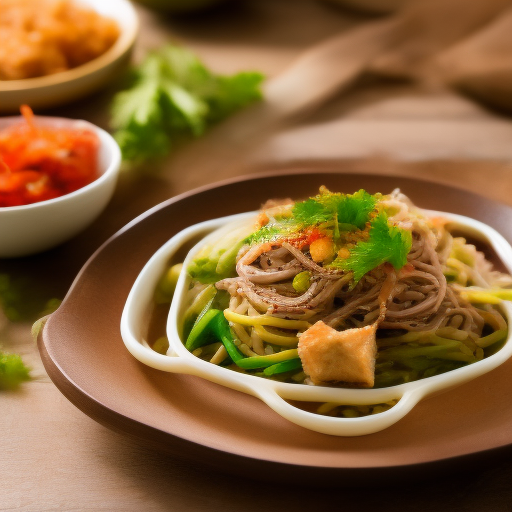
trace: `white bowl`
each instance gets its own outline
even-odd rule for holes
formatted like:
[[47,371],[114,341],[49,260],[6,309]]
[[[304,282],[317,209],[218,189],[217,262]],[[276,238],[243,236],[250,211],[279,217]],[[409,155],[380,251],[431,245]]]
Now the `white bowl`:
[[[100,176],[93,182],[73,192],[54,199],[21,206],[0,207],[0,258],[18,257],[40,252],[62,243],[80,232],[96,218],[107,205],[114,191],[121,162],[121,154],[118,144],[107,132],[86,121],[47,117],[36,117],[36,123],[57,127],[85,128],[94,132],[100,139],[98,158]],[[22,122],[22,116],[0,118],[0,130],[10,125]]]
[[137,36],[139,25],[138,18],[134,8],[128,0],[81,0],[80,3],[93,9],[99,13],[116,21],[120,30],[119,38],[105,53],[89,62],[72,69],[46,76],[19,80],[0,80],[0,112],[18,112],[21,104],[27,104],[34,109],[46,108],[67,103],[93,92],[119,75],[129,62],[130,55]]
[[[204,222],[190,227],[177,234],[156,252],[143,269],[135,282],[126,302],[121,319],[121,335],[126,346],[135,358],[152,367],[163,371],[196,375],[214,382],[258,397],[280,415],[297,424],[314,431],[339,436],[354,436],[370,434],[385,429],[400,420],[422,399],[462,384],[496,368],[512,356],[512,339],[510,331],[505,344],[498,352],[476,363],[439,375],[400,385],[376,389],[354,389],[304,385],[279,382],[251,375],[239,373],[210,363],[192,355],[185,347],[180,338],[178,330],[178,318],[183,312],[182,296],[187,289],[190,278],[183,271],[178,282],[168,318],[167,331],[170,347],[167,355],[162,355],[152,350],[144,341],[147,325],[147,315],[157,283],[167,266],[170,259],[184,244],[207,234],[229,222],[257,215],[253,212]],[[385,412],[363,417],[343,418],[323,416],[298,409],[285,400],[321,402],[333,402],[349,405],[366,405],[398,400],[397,404]],[[510,271],[512,271],[512,249],[506,240],[492,228],[480,222],[463,216],[440,212],[425,212],[430,215],[447,217],[456,227],[490,244]],[[510,325],[512,321],[512,303],[504,302],[502,308]],[[184,263],[185,269],[204,242],[200,242],[189,253]]]

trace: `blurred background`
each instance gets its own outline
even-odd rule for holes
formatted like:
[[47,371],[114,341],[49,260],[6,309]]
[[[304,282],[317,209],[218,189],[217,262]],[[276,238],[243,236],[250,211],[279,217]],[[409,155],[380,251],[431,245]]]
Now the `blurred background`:
[[[508,0],[140,0],[134,4],[140,27],[130,58],[132,70],[111,76],[100,88],[66,104],[35,108],[35,114],[84,119],[114,133],[119,131],[112,108],[119,94],[154,77],[140,72],[149,54],[172,44],[191,50],[209,72],[227,77],[243,72],[262,73],[261,98],[197,132],[169,138],[167,154],[135,161],[125,158],[114,197],[102,215],[81,234],[57,248],[34,256],[0,260],[0,342],[4,348],[22,354],[38,383],[50,383],[29,332],[34,320],[58,306],[82,266],[100,245],[126,224],[150,208],[173,196],[217,181],[257,173],[296,168],[337,168],[345,172],[361,172],[415,177],[461,187],[512,207],[512,2]],[[74,450],[73,432],[78,428],[94,446],[91,454],[77,447],[84,463],[105,477],[113,470],[104,459],[115,453],[121,463],[131,467],[128,477],[110,477],[110,486],[129,479],[124,505],[141,497],[133,482],[141,476],[133,468],[134,458],[150,457],[154,468],[148,478],[161,479],[161,471],[176,478],[194,477],[194,470],[184,467],[181,477],[160,456],[150,455],[92,422],[66,402],[56,389],[43,392],[31,383],[20,400],[4,399],[11,416],[29,423],[34,404],[41,400],[51,403],[55,417],[61,417],[67,434],[66,450]],[[453,497],[449,510],[509,510],[512,496],[505,483],[510,477],[510,467],[477,476]],[[51,440],[55,426],[42,411],[28,440],[10,438],[10,464],[14,464],[16,453],[24,454],[13,467],[9,480],[23,479],[31,464],[30,446],[42,457],[37,437]],[[23,499],[19,484],[0,506],[0,510],[30,509],[33,503]],[[196,503],[197,510],[213,510],[222,505],[222,491],[214,495],[212,509],[206,502]],[[0,429],[14,432],[15,421],[0,414]],[[161,490],[158,506],[171,503],[177,494]],[[424,495],[424,510],[438,508],[435,498]],[[64,472],[74,472],[73,462],[64,456]],[[6,93],[0,86],[0,109],[3,117],[11,113],[1,109]],[[143,103],[129,115],[142,115]],[[179,503],[186,508],[188,498],[181,496]],[[49,441],[50,449],[58,449],[57,441]]]
[[[92,92],[62,105],[36,107],[35,114],[87,120],[123,138],[123,127],[116,126],[115,103],[126,103],[122,91],[133,90],[133,75],[139,73],[136,85],[152,83],[151,73],[143,72],[148,56],[172,44],[192,52],[208,72],[216,76],[233,76],[246,72],[260,74],[261,99],[230,113],[222,122],[206,124],[208,128],[174,133],[164,140],[165,152],[136,159],[126,157],[113,200],[98,220],[82,234],[53,251],[22,259],[2,260],[4,274],[21,275],[20,280],[43,283],[41,298],[62,298],[81,266],[99,245],[129,221],[156,204],[185,191],[223,179],[292,166],[336,164],[354,172],[370,172],[421,177],[465,188],[511,205],[512,119],[512,3],[508,0],[233,0],[142,0],[134,4],[140,25],[130,58],[131,70],[120,68]],[[133,95],[131,117],[144,113],[146,105]],[[6,102],[9,79],[0,81],[0,113]],[[62,88],[54,95],[56,99],[64,95]],[[149,136],[138,143],[149,146]]]

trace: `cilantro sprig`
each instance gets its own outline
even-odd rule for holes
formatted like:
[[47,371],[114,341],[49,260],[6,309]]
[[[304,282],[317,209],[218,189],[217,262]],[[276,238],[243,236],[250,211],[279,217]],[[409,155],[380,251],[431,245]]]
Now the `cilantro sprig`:
[[244,72],[229,76],[218,75],[209,70],[192,51],[176,45],[169,45],[148,55],[138,68],[133,70],[132,83],[128,89],[117,93],[113,100],[111,124],[115,131],[114,135],[122,150],[124,159],[135,162],[166,155],[175,141],[191,136],[199,136],[213,123],[220,121],[242,107],[261,98],[260,86],[264,78],[262,74],[255,72]]
[[380,212],[371,222],[368,240],[359,242],[350,251],[349,257],[345,259],[337,259],[332,262],[333,267],[342,269],[346,271],[353,272],[355,282],[357,282],[368,272],[386,262],[390,262],[397,271],[407,263],[407,255],[411,249],[412,241],[412,237],[411,232],[389,224],[387,216],[384,212]]
[[295,203],[291,211],[291,216],[277,216],[272,222],[262,227],[245,240],[248,244],[276,241],[281,238],[292,238],[301,234],[305,229],[320,226],[326,230],[330,229],[334,234],[334,238],[339,239],[339,231],[354,231],[364,229],[374,212],[378,199],[377,195],[371,195],[362,189],[353,194],[334,193],[325,191],[313,197]]
[[[351,194],[332,193],[323,189],[321,193],[304,201],[296,202],[291,210],[291,215],[273,217],[270,222],[246,238],[245,242],[250,244],[276,241],[283,239],[304,241],[312,228],[333,240],[337,253],[342,248],[346,249],[341,256],[337,256],[333,261],[325,263],[327,267],[353,273],[354,281],[358,282],[366,273],[386,262],[390,263],[397,271],[407,263],[407,256],[412,246],[412,236],[410,232],[389,223],[387,215],[379,205],[382,194],[371,195],[363,189]],[[347,248],[349,256],[345,256]]]
[[307,225],[313,225],[331,221],[335,218],[338,225],[360,229],[364,229],[377,202],[377,197],[372,195],[361,189],[353,194],[329,193],[324,193],[295,204],[293,211],[293,216],[297,221]]

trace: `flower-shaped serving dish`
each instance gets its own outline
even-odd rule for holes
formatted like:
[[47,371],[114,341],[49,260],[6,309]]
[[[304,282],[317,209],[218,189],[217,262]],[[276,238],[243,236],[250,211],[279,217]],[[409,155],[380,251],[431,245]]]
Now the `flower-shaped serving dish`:
[[[158,250],[148,262],[136,280],[126,302],[121,319],[121,335],[126,346],[133,356],[145,364],[162,371],[194,375],[259,398],[276,412],[293,423],[314,431],[337,436],[356,436],[374,433],[387,428],[403,418],[422,399],[463,384],[496,368],[512,356],[512,343],[510,333],[503,347],[494,354],[480,361],[443,374],[396,386],[376,389],[358,389],[285,383],[233,371],[210,363],[195,356],[186,349],[179,335],[180,316],[185,306],[183,299],[190,280],[185,271],[181,273],[167,320],[167,335],[170,345],[167,355],[161,355],[151,349],[144,341],[148,312],[157,283],[173,255],[193,240],[202,239],[217,229],[229,223],[243,220],[256,214],[252,212],[199,223],[187,228],[177,234]],[[492,248],[508,269],[512,273],[512,248],[498,232],[486,224],[464,216],[428,210],[427,215],[442,216],[448,219],[450,226],[486,243]],[[324,416],[303,410],[291,404],[289,400],[311,402],[333,402],[346,405],[367,405],[399,400],[396,404],[388,410],[377,414],[355,418],[343,418]],[[512,304],[503,301],[502,308],[509,324],[512,319]],[[189,252],[184,264],[185,268],[203,244],[203,239]]]

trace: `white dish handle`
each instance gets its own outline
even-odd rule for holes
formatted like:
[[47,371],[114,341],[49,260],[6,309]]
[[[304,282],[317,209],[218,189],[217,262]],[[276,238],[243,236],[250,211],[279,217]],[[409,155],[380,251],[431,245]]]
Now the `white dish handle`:
[[314,431],[326,434],[340,436],[360,436],[378,432],[389,427],[397,422],[410,412],[413,407],[424,397],[425,393],[421,387],[405,391],[401,397],[396,397],[399,401],[387,411],[365,416],[354,418],[332,417],[306,411],[295,406],[287,401],[271,386],[262,386],[253,390],[255,395],[281,416],[298,425]]

